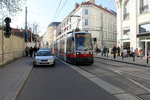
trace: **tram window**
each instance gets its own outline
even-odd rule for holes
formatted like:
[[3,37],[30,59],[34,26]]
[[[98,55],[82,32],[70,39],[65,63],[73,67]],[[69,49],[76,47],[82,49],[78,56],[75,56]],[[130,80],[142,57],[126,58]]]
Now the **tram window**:
[[76,34],[76,49],[79,50],[91,50],[92,48],[91,36],[88,34]]
[[74,41],[71,39],[74,37],[68,37],[67,40],[67,52],[69,53],[73,53],[74,51]]
[[67,52],[70,52],[71,50],[71,38],[69,36],[67,39]]

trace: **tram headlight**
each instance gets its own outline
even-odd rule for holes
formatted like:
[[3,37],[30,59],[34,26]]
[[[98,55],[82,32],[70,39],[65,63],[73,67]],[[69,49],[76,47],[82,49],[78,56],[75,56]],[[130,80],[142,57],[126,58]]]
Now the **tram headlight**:
[[89,52],[89,54],[93,54],[93,52]]
[[80,52],[76,52],[77,55],[82,54]]

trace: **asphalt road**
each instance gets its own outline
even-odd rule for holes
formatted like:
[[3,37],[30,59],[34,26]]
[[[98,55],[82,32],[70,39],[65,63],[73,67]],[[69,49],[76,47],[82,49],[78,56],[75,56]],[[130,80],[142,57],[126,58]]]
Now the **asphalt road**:
[[56,66],[54,67],[48,67],[50,66],[44,67],[45,66],[37,67],[33,68],[33,69],[30,75],[19,94],[17,98],[17,100],[117,100],[116,98],[98,86],[94,83],[78,73],[71,68],[66,65],[58,60],[56,62]]

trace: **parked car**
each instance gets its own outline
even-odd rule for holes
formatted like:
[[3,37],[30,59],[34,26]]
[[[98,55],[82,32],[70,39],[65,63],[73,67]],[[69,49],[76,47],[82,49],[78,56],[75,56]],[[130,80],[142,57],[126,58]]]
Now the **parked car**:
[[51,52],[48,50],[38,50],[36,54],[33,62],[33,66],[42,65],[50,65],[54,66],[55,64],[55,59]]

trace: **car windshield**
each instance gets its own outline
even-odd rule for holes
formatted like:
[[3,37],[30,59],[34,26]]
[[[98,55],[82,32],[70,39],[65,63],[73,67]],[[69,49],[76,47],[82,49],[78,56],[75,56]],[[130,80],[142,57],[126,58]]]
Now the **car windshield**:
[[51,52],[49,51],[38,51],[37,54],[37,56],[51,56]]

